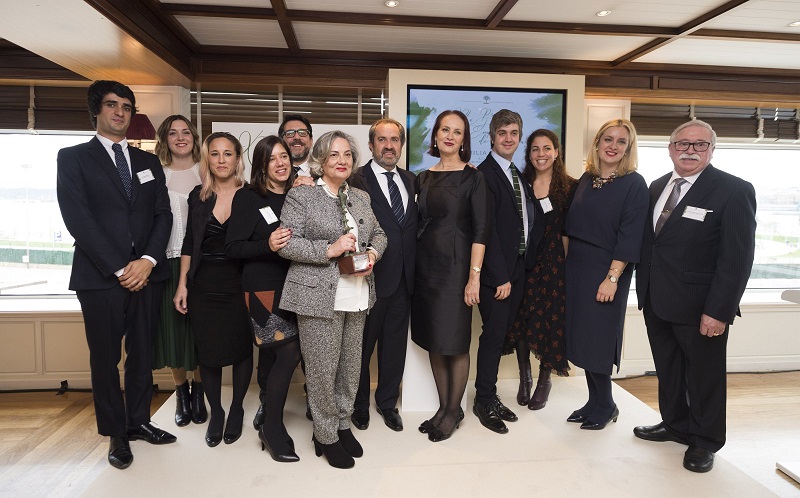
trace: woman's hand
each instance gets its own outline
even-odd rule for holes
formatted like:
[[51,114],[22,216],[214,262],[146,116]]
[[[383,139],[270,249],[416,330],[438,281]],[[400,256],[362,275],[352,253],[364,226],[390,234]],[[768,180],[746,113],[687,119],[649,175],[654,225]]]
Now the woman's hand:
[[187,302],[187,298],[188,292],[186,286],[179,284],[176,291],[173,301],[176,310],[180,313],[185,315],[188,311]]
[[363,271],[354,273],[353,275],[360,276],[367,276],[371,274],[377,259],[377,256],[373,250],[368,250],[367,253],[369,261],[369,265],[367,269]]
[[329,259],[335,258],[340,256],[346,252],[355,252],[357,243],[355,234],[347,233],[339,237],[334,243],[329,246],[326,254]]
[[280,249],[286,246],[291,238],[291,229],[282,227],[279,227],[270,234],[269,241],[269,247],[271,251],[276,252]]
[[467,306],[471,306],[475,305],[479,303],[479,296],[480,280],[477,273],[473,275],[471,275],[465,288],[464,295],[464,299]]
[[607,277],[601,283],[598,289],[596,300],[599,302],[612,302],[617,289],[617,284],[611,282]]

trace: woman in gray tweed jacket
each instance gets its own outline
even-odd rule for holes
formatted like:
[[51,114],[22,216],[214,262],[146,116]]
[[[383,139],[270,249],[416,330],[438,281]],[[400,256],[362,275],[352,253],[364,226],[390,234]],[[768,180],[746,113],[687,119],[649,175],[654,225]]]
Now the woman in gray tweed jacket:
[[[347,181],[358,162],[357,146],[352,136],[340,131],[332,131],[321,136],[315,143],[310,159],[312,175],[317,179],[313,187],[301,186],[289,190],[281,216],[282,225],[291,230],[291,237],[278,252],[282,257],[292,260],[279,308],[297,313],[301,346],[306,365],[306,378],[309,402],[314,428],[313,442],[317,456],[325,455],[330,465],[339,468],[349,468],[355,465],[354,457],[363,456],[363,449],[350,431],[350,418],[359,381],[363,328],[368,310],[374,304],[375,296],[372,268],[386,248],[387,239],[371,209],[369,196],[365,192],[348,186]],[[340,276],[337,261],[344,253],[367,251],[370,267],[364,272]],[[345,233],[345,217],[350,231]]]

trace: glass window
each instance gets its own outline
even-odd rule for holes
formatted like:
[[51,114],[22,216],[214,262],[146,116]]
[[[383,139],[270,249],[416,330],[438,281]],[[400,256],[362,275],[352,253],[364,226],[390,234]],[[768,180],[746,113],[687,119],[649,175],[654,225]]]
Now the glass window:
[[[800,166],[800,148],[791,145],[718,143],[713,155],[712,164],[719,169],[744,179],[754,185],[757,201],[757,221],[755,258],[748,289],[777,289],[800,288]],[[639,152],[639,171],[644,177],[648,184],[672,170],[673,166],[667,150],[667,139],[661,141],[640,141]]]
[[42,295],[69,294],[68,283],[72,260],[74,240],[66,229],[62,220],[56,196],[56,162],[59,149],[88,141],[94,132],[75,134],[48,134],[12,133],[0,134],[0,148],[3,152],[3,180],[0,189],[0,295]]

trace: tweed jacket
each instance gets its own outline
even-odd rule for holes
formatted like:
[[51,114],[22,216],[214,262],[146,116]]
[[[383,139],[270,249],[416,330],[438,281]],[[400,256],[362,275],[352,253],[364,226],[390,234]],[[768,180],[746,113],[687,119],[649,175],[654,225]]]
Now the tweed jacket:
[[[333,318],[335,297],[339,276],[337,260],[326,257],[328,245],[336,241],[344,232],[341,210],[338,199],[331,198],[322,187],[299,186],[289,190],[281,215],[281,225],[292,230],[292,236],[287,246],[279,250],[279,255],[292,261],[285,283],[279,307],[297,314],[325,318]],[[376,251],[379,260],[387,245],[387,239],[371,208],[369,195],[364,191],[348,186],[349,196],[348,209],[358,225],[359,241],[359,250],[363,251],[370,247]],[[369,289],[369,309],[376,300],[374,278],[371,273],[367,278]]]

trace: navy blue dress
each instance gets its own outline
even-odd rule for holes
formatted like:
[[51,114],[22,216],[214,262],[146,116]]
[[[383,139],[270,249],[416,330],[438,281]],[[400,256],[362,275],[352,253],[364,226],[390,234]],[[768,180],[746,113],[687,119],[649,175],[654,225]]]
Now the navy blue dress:
[[[649,204],[649,191],[642,176],[635,172],[618,178],[598,189],[592,189],[592,174],[583,173],[568,213],[565,228],[569,241],[566,263],[566,348],[568,360],[577,366],[591,372],[610,375],[614,364],[619,370],[625,313],[634,264],[638,262]],[[618,282],[613,302],[602,303],[595,300],[599,285],[607,276],[613,259],[629,263]]]

